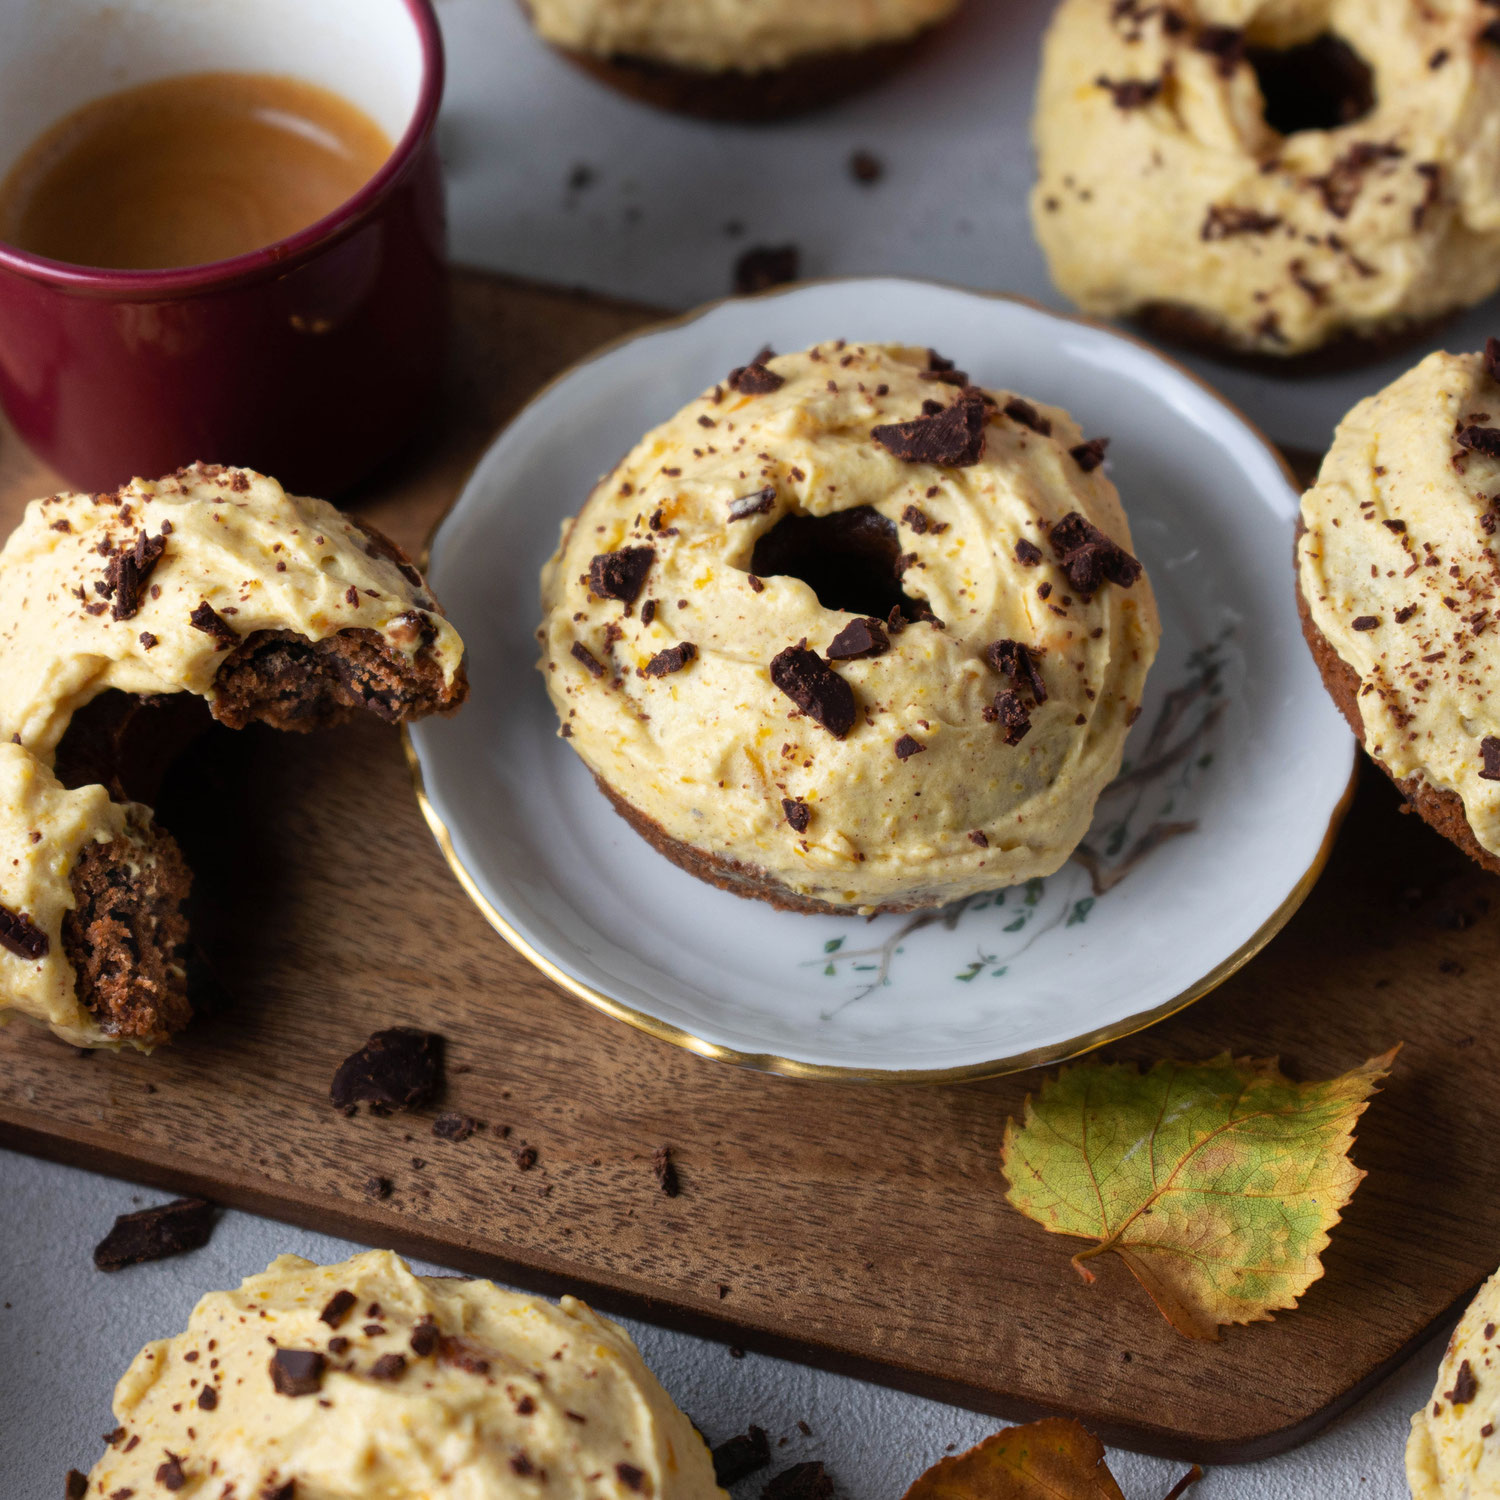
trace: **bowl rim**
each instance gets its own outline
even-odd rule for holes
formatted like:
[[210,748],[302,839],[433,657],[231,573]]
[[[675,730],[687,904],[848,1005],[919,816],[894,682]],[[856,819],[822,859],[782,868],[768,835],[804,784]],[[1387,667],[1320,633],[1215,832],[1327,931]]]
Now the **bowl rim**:
[[[1350,771],[1313,859],[1287,895],[1249,938],[1185,989],[1157,1005],[1066,1041],[1001,1058],[936,1069],[889,1069],[815,1063],[770,1052],[754,1052],[713,1042],[607,995],[574,976],[543,954],[495,907],[459,857],[450,830],[427,793],[423,768],[408,726],[401,727],[402,744],[418,805],[449,869],[492,927],[525,959],[549,979],[596,1010],[654,1038],[703,1057],[762,1072],[806,1081],[925,1085],[974,1082],[1069,1061],[1168,1019],[1217,988],[1266,947],[1302,905],[1323,871],[1358,785],[1359,761],[1354,736],[1349,737]],[[1092,329],[1146,351],[1204,392],[1267,451],[1295,494],[1302,488],[1284,454],[1256,424],[1206,380],[1144,338],[1096,318],[1057,310],[1024,295],[969,287],[935,278],[897,275],[845,275],[792,281],[749,295],[726,296],[660,319],[602,344],[552,376],[496,430],[429,531],[417,560],[425,576],[435,538],[465,495],[493,448],[520,418],[580,370],[641,339],[686,327],[728,304],[772,298],[811,288],[892,281],[1018,305],[1059,321]]]

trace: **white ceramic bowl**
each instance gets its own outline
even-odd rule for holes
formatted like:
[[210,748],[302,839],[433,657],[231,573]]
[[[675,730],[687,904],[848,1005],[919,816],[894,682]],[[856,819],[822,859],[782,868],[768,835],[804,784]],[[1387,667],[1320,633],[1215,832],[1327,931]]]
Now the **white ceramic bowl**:
[[[432,541],[430,581],[469,644],[472,701],[455,720],[423,722],[409,734],[426,814],[460,879],[499,931],[557,982],[612,1015],[706,1055],[800,1076],[923,1080],[977,1077],[1061,1059],[1160,1019],[1205,993],[1261,948],[1295,910],[1321,868],[1351,785],[1355,744],[1325,692],[1300,635],[1293,594],[1292,542],[1298,499],[1274,450],[1208,387],[1140,342],[1021,302],[922,282],[873,277],[814,284],[722,304],[600,351],[545,389],[496,440]],[[788,914],[700,883],[655,852],[616,815],[563,740],[535,664],[539,569],[592,486],[642,434],[767,343],[784,352],[836,337],[937,346],[977,380],[1069,408],[1088,432],[1111,435],[1110,464],[1162,611],[1163,641],[1119,781],[1105,795],[1083,851],[1055,876],[931,914],[864,919]]]

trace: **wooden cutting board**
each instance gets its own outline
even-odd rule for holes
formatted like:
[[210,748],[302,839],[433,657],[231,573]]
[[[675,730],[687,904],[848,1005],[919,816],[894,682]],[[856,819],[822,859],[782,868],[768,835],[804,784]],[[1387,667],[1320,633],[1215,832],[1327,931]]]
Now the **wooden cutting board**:
[[[448,872],[420,818],[395,733],[366,723],[318,737],[216,731],[178,767],[160,812],[188,846],[204,899],[199,929],[224,980],[229,1001],[155,1056],[83,1056],[24,1022],[0,1029],[0,1143],[554,1292],[579,1290],[599,1305],[1010,1417],[1071,1412],[1108,1440],[1188,1460],[1233,1461],[1267,1455],[1307,1437],[1369,1385],[1500,1262],[1500,1038],[1493,976],[1500,967],[1500,886],[1401,809],[1381,777],[1368,772],[1328,870],[1304,908],[1266,952],[1211,997],[1109,1054],[1121,1059],[1279,1053],[1294,1075],[1328,1076],[1404,1040],[1394,1075],[1363,1121],[1355,1158],[1369,1172],[1326,1256],[1327,1273],[1295,1310],[1207,1345],[1178,1337],[1113,1257],[1089,1288],[1068,1267],[1074,1243],[1048,1235],[1005,1206],[998,1156],[1003,1129],[1039,1076],[930,1088],[799,1083],[706,1062],[599,1015],[537,974],[489,928]],[[467,272],[456,278],[456,350],[440,417],[420,446],[354,502],[382,528],[415,549],[453,497],[489,435],[547,378],[598,344],[650,321],[648,310]],[[448,1038],[447,1107],[477,1115],[489,1128],[459,1145],[432,1137],[429,1117],[345,1118],[326,1102],[334,1067],[373,1030],[401,1022],[430,1027]],[[0,434],[0,527],[11,527],[25,498],[56,487],[7,434]],[[672,1145],[683,1191],[669,1200],[653,1180],[651,1153]],[[58,1255],[82,1256],[107,1225],[84,1225]],[[372,1176],[394,1184],[384,1201],[366,1194]],[[538,1158],[523,1171],[512,1153],[529,1144]]]

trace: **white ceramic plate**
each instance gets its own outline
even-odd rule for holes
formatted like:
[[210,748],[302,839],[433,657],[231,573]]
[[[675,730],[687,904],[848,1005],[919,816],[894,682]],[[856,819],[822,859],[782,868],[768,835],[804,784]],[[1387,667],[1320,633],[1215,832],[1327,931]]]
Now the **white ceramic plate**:
[[[1298,628],[1291,577],[1296,497],[1273,450],[1220,398],[1166,358],[1119,334],[1015,301],[916,281],[874,277],[808,285],[721,305],[600,352],[549,386],[500,434],[434,537],[429,578],[468,644],[473,698],[457,718],[418,724],[409,734],[426,814],[455,871],[498,930],[555,980],[610,1014],[707,1055],[801,1076],[922,1079],[977,1077],[1060,1059],[1164,1017],[1221,982],[1284,924],[1318,875],[1351,785],[1354,742],[1322,686]],[[1054,876],[928,915],[865,920],[784,913],[702,884],[658,855],[617,816],[563,740],[535,663],[539,572],[562,522],[638,437],[765,344],[789,351],[833,337],[937,346],[977,380],[1069,408],[1088,432],[1111,435],[1110,465],[1161,608],[1164,638],[1119,780],[1103,799],[1083,852]]]

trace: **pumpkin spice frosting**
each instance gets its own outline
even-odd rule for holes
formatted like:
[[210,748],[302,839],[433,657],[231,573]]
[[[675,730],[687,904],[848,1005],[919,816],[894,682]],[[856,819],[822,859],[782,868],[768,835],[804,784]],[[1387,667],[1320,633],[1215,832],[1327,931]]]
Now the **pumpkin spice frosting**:
[[836,342],[780,358],[764,351],[649,434],[595,489],[543,573],[542,668],[566,738],[622,813],[657,847],[702,879],[800,911],[866,912],[934,905],[1057,870],[1084,836],[1098,795],[1116,772],[1160,634],[1153,595],[1135,557],[1119,497],[1103,466],[1105,439],[1087,439],[1067,413],[1004,391],[985,392],[929,350]]
[[221,1500],[503,1500],[544,1495],[571,1500],[723,1500],[704,1441],[654,1378],[625,1331],[568,1296],[560,1304],[499,1289],[489,1281],[417,1276],[391,1252],[371,1251],[327,1267],[287,1254],[233,1291],[213,1292],[199,1301],[183,1334],[146,1345],[117,1384],[108,1449],[78,1494],[91,1500],[181,1492]]

